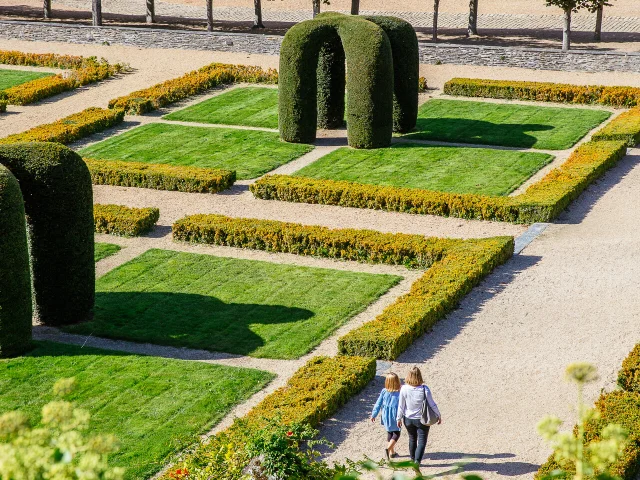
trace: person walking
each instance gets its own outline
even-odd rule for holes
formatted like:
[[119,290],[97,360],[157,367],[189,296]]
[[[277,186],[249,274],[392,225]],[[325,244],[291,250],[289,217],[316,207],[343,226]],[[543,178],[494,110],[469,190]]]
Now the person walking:
[[400,436],[401,431],[401,427],[397,425],[397,419],[396,421],[401,386],[399,378],[397,374],[391,372],[386,375],[385,385],[380,394],[371,414],[371,422],[375,422],[377,416],[381,413],[381,422],[387,432],[387,446],[385,449],[385,453],[387,460],[398,456],[395,450],[395,446]]
[[398,410],[396,418],[398,427],[405,426],[409,439],[409,450],[411,458],[417,465],[418,470],[426,447],[430,426],[423,424],[422,420],[423,416],[423,406],[426,401],[437,417],[437,424],[442,424],[442,418],[437,406],[433,398],[430,390],[424,383],[420,369],[414,366],[409,372],[400,391]]

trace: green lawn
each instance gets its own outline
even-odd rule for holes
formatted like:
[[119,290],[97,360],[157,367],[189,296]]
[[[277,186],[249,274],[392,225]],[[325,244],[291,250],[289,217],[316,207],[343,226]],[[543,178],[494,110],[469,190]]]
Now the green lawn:
[[278,129],[278,90],[274,88],[256,87],[247,87],[234,89],[194,105],[167,115],[163,117],[169,120],[218,124],[251,126]]
[[394,145],[390,148],[367,150],[357,150],[349,148],[341,148],[296,172],[296,176],[336,180],[343,180],[361,183],[433,190],[446,192],[483,194],[497,196],[509,194],[541,168],[554,158],[547,154],[476,148],[444,147],[402,143]]
[[0,68],[0,90],[4,90],[42,77],[52,76],[55,74],[47,72],[27,71],[3,69]]
[[134,161],[138,162],[236,170],[238,179],[249,179],[257,177],[295,159],[312,150],[314,146],[281,142],[277,133],[213,127],[196,127],[155,123],[144,125],[81,150],[79,153],[85,157],[108,160]]
[[97,262],[101,260],[118,252],[122,248],[119,246],[114,244],[102,243],[96,243],[94,253],[94,261]]
[[337,328],[376,299],[399,281],[397,276],[367,274],[226,258],[161,250],[151,250],[97,279],[95,316],[91,322],[67,327],[67,331],[160,344],[271,358],[296,358],[308,352]]
[[26,356],[8,360],[0,360],[0,412],[21,410],[34,419],[40,418],[40,408],[52,399],[52,386],[59,378],[76,377],[78,388],[69,399],[91,413],[91,434],[115,434],[122,448],[113,458],[114,465],[126,467],[126,479],[146,479],[162,468],[170,457],[196,441],[198,435],[206,432],[237,404],[262,388],[272,379],[272,375],[262,371],[135,355],[39,341],[36,348]]
[[590,109],[564,108],[468,101],[433,99],[420,106],[416,133],[407,134],[408,138],[427,140],[507,146],[555,150],[567,149],[573,146],[591,130],[608,118],[612,114],[607,111]]

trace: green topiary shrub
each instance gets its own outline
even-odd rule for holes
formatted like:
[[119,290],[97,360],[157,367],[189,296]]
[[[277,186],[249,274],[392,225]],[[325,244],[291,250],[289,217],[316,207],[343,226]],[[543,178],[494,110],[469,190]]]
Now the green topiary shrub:
[[405,133],[414,129],[416,125],[418,110],[419,76],[419,49],[417,36],[412,25],[404,20],[395,17],[381,16],[369,16],[365,18],[381,27],[387,35],[390,41],[393,59],[394,77],[394,94],[393,127],[394,132]]
[[[348,92],[346,113],[349,145],[356,148],[378,148],[390,145],[393,126],[393,61],[390,41],[382,28],[364,18],[332,13],[318,15],[315,19],[297,24],[288,31],[282,43],[280,58],[279,89],[279,113],[280,131],[282,139],[289,142],[310,143],[315,140],[318,121],[318,66],[321,61],[320,76],[324,98],[329,90],[331,99],[340,94],[340,81],[330,82],[327,78],[327,71],[337,75],[340,70],[333,65],[341,59],[341,52],[337,52],[336,33],[342,43],[348,72],[346,86]],[[329,119],[336,120],[338,114],[332,111],[331,115],[325,114],[328,109],[324,103],[322,123]]]
[[94,216],[95,232],[130,237],[142,235],[152,230],[159,217],[159,209],[155,208],[136,208],[118,205],[108,205],[94,204]]
[[18,182],[8,169],[0,165],[0,253],[0,311],[0,357],[7,357],[18,356],[30,348],[32,331],[31,283],[25,218],[24,203]]
[[93,205],[91,179],[88,169],[79,155],[63,145],[52,143],[20,143],[0,146],[0,163],[9,169],[18,181],[25,200],[25,212],[28,219],[33,287],[34,306],[41,322],[50,325],[59,325],[77,322],[86,318],[94,305],[95,285]]
[[332,32],[321,47],[318,60],[317,81],[317,110],[318,114],[317,123],[318,128],[330,129],[341,128],[344,124],[346,80],[345,53],[340,38],[336,32]]

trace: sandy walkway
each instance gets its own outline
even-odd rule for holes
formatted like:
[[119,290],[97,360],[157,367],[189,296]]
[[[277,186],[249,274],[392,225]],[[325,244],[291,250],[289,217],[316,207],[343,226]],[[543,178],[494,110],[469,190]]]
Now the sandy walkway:
[[[557,223],[549,227],[542,236],[507,264],[499,269],[462,301],[461,307],[416,344],[390,367],[402,375],[414,364],[420,365],[444,416],[444,425],[432,429],[423,473],[433,474],[446,472],[465,457],[471,457],[467,470],[478,472],[486,478],[529,478],[550,452],[536,434],[535,425],[545,414],[557,414],[570,425],[574,418],[570,406],[574,401],[575,391],[562,380],[565,365],[575,361],[590,361],[598,366],[602,378],[588,389],[588,401],[594,401],[601,388],[612,389],[622,360],[640,339],[640,302],[637,297],[637,286],[640,275],[640,242],[636,234],[639,222],[636,212],[640,209],[640,149],[635,149],[601,181],[589,189]],[[364,422],[382,384],[380,378],[326,424],[322,433],[339,447],[329,458],[335,461],[367,455],[375,459],[380,459],[384,443],[381,427]],[[407,453],[405,435],[400,453]]]

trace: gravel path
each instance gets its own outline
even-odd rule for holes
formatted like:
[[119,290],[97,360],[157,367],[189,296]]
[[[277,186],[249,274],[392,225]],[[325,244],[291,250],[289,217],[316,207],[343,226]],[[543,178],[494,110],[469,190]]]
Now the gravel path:
[[[602,378],[587,389],[587,401],[595,401],[601,388],[613,389],[622,360],[640,339],[640,302],[636,296],[640,272],[640,242],[636,234],[639,226],[640,149],[634,149],[621,163],[587,191],[556,224],[552,225],[519,255],[497,270],[461,302],[460,307],[389,367],[403,376],[412,365],[420,366],[444,417],[443,425],[432,428],[423,474],[442,474],[454,468],[456,463],[470,457],[467,469],[489,478],[530,478],[540,463],[546,460],[549,450],[536,433],[535,425],[545,414],[555,414],[566,420],[566,427],[571,426],[574,418],[571,408],[575,398],[575,390],[563,381],[564,368],[573,361],[589,361],[598,366]],[[384,445],[382,427],[365,422],[382,383],[380,377],[325,425],[321,433],[339,446],[328,456],[329,460],[360,459],[364,454],[379,460]],[[400,454],[407,455],[406,436],[401,441]]]

